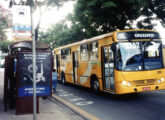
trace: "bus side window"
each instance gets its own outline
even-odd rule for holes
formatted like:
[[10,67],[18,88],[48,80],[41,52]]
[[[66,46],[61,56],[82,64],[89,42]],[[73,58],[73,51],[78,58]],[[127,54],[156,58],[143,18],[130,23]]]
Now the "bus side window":
[[109,60],[112,62],[114,62],[114,57],[112,49],[109,47]]
[[66,62],[66,53],[65,49],[62,49],[61,52],[61,59],[62,63]]
[[98,42],[94,42],[90,43],[90,61],[97,61],[98,59]]
[[61,52],[61,59],[63,63],[67,61],[68,62],[72,61],[71,60],[71,49],[69,48],[65,48],[67,49],[62,49]]
[[71,60],[71,50],[72,49],[68,48],[66,50],[66,58],[67,62],[70,62]]
[[81,53],[80,51],[81,55],[81,61],[88,61],[89,57],[88,59],[88,53],[89,49],[88,44],[85,44],[81,45]]

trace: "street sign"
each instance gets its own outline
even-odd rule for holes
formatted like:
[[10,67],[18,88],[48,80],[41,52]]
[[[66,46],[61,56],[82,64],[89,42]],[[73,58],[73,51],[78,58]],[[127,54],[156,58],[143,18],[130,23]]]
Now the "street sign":
[[13,13],[12,12],[13,16],[13,24],[12,28],[13,32],[13,39],[16,41],[28,40],[32,40],[32,36],[31,31],[32,30],[31,23],[31,18],[30,7],[28,6],[18,5],[14,5],[12,9]]

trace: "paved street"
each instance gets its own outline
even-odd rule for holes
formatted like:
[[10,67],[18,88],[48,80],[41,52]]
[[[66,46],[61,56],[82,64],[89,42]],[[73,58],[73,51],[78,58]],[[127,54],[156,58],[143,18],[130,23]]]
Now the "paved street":
[[70,103],[92,115],[96,117],[101,120],[165,120],[165,91],[161,91],[147,92],[134,94],[115,96],[117,95],[105,94],[106,93],[96,94],[92,93],[87,89],[85,89],[81,87],[76,87],[71,85],[65,86],[61,84],[58,84],[58,90],[56,94],[58,96]]

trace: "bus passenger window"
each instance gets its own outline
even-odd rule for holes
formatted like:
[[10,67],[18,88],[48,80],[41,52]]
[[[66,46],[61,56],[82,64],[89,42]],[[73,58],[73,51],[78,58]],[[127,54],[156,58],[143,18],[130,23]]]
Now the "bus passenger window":
[[88,61],[89,57],[88,59],[88,53],[89,49],[88,44],[85,44],[81,46],[81,61]]
[[97,61],[98,59],[98,42],[92,42],[94,43],[90,43],[90,61]]
[[68,48],[66,50],[66,56],[67,62],[70,62],[71,60],[71,50],[72,49]]
[[112,63],[114,60],[114,58],[112,49],[109,47],[109,59]]
[[66,56],[65,49],[62,49],[61,52],[61,61],[62,63],[66,61]]
[[62,62],[70,62],[71,60],[71,49],[69,48],[65,49],[62,49],[61,52],[61,58]]

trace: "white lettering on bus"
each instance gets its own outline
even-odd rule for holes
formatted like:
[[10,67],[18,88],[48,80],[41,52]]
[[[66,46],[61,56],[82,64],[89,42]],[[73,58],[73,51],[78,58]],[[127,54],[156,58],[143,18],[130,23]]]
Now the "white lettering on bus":
[[135,36],[134,37],[146,38],[147,37],[154,37],[156,35],[152,33],[149,33],[143,34],[137,33],[133,35]]

